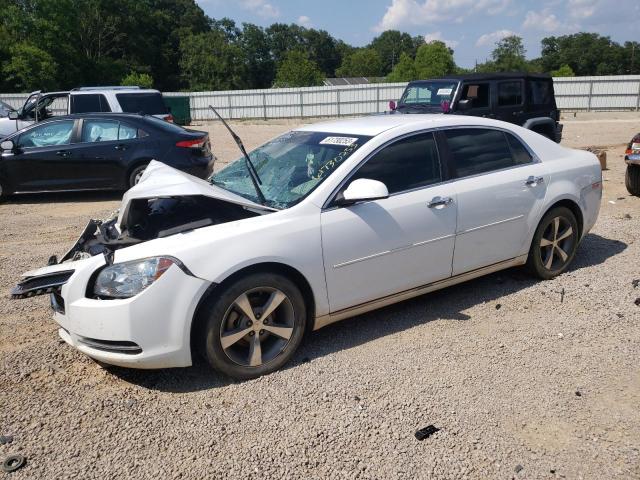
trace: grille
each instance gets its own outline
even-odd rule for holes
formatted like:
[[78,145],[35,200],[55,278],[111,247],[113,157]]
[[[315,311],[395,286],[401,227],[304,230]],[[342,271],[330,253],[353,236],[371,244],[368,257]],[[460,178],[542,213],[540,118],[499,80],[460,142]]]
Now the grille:
[[115,353],[134,355],[142,353],[142,348],[134,342],[128,341],[121,341],[101,340],[78,336],[78,341],[82,344],[90,348]]
[[70,270],[68,271],[57,272],[50,274],[27,278],[14,287],[11,292],[11,298],[16,299],[25,298],[54,292],[59,293],[62,285],[64,285],[73,274],[75,270]]

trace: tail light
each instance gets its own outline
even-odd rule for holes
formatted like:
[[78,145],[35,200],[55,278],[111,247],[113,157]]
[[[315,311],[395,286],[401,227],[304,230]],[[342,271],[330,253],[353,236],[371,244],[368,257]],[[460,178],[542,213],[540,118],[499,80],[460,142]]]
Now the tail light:
[[205,145],[207,141],[207,137],[206,136],[201,138],[190,140],[186,140],[175,143],[177,147],[190,148],[203,148]]
[[629,155],[636,151],[640,150],[640,134],[636,134],[632,139],[630,143],[629,143],[625,152],[625,154]]
[[166,121],[172,123],[174,123],[174,118],[172,114],[169,114],[164,117],[165,122]]

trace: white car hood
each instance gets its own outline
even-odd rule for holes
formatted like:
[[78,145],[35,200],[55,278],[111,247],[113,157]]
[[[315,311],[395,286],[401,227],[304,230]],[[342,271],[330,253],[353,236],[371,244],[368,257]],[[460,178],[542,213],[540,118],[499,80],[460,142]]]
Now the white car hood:
[[207,181],[178,170],[158,161],[151,161],[147,167],[138,184],[133,187],[124,194],[117,221],[118,226],[122,227],[123,220],[127,218],[130,202],[136,199],[200,195],[217,199],[253,209],[272,211],[278,210],[252,201],[211,184]]

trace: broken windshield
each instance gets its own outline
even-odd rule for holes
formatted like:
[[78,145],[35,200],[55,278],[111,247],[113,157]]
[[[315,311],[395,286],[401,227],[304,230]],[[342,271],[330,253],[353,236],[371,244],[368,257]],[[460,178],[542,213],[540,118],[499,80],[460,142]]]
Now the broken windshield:
[[[359,148],[371,138],[367,136],[303,131],[292,131],[274,139],[249,153],[250,158],[262,182],[261,189],[266,201],[266,205],[278,209],[289,208],[303,199]],[[210,183],[259,203],[256,192],[246,168],[244,158],[240,158],[210,177]]]
[[435,107],[440,107],[445,102],[451,103],[459,82],[453,81],[445,81],[428,81],[411,84],[406,88],[399,102],[398,109],[403,105],[412,107],[416,105],[423,105]]

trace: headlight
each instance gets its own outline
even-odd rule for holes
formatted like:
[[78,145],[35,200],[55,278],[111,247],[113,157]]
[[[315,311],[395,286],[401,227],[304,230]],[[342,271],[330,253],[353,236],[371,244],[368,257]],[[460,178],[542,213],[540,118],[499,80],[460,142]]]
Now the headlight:
[[141,292],[157,280],[175,263],[174,259],[166,257],[154,257],[141,260],[112,265],[102,269],[96,278],[94,286],[94,294],[100,297],[118,298],[120,299],[133,297]]

